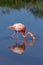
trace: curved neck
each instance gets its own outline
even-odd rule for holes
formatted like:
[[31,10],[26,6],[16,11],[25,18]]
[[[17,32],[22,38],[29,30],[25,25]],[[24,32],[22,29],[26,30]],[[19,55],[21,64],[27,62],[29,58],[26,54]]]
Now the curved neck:
[[25,38],[29,35],[33,38],[31,39],[35,39],[35,37],[33,33],[29,32],[26,33],[26,36],[24,32],[22,32],[22,36]]
[[22,32],[22,35],[25,39],[26,37],[25,32]]

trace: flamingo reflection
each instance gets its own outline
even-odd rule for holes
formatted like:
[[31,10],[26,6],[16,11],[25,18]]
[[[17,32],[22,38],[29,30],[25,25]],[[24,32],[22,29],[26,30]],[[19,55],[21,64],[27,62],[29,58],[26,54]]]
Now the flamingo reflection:
[[22,43],[22,45],[20,45],[16,43],[17,44],[12,46],[14,47],[9,47],[10,50],[18,54],[20,54],[24,53],[25,49],[25,45],[23,40]]
[[26,48],[25,44],[27,44],[29,46],[33,46],[33,45],[35,41],[36,40],[32,40],[29,44],[28,41],[29,40],[23,40],[22,43],[22,45],[16,43],[16,44],[11,47],[9,47],[10,50],[15,53],[20,54],[24,53]]
[[35,38],[34,40],[32,40],[31,39],[30,44],[28,40],[25,41],[28,47],[29,46],[33,46],[35,42]]
[[[31,39],[35,39],[35,37],[33,33],[29,32],[26,33],[26,36],[25,34],[26,28],[24,24],[20,23],[17,23],[8,27],[9,28],[15,31],[16,32],[22,32],[23,39],[24,38],[25,38],[29,35],[33,38]],[[11,37],[13,38],[15,34],[14,32]]]

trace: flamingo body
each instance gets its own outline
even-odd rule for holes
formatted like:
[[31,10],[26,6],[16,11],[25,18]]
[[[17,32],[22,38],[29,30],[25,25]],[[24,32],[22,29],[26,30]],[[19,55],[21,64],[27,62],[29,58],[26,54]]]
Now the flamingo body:
[[25,30],[25,25],[24,25],[21,23],[16,23],[16,24],[9,26],[9,28],[14,30],[18,32],[23,32],[21,31]]

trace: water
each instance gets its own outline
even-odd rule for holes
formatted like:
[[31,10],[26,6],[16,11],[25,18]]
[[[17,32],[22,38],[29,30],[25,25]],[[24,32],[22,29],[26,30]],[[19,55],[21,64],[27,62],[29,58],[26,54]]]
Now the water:
[[[27,10],[26,8],[22,8],[19,10],[15,9],[11,8],[13,9],[9,8],[7,12],[5,10],[4,14],[2,10],[4,8],[0,7],[0,65],[43,65],[43,18],[38,17],[34,16],[32,12]],[[26,30],[28,33],[28,31],[32,32],[35,36],[36,37],[36,41],[35,41],[33,46],[27,46],[26,44],[26,48],[24,54],[20,54],[22,55],[14,53],[10,51],[8,47],[11,46],[12,46],[16,43],[17,39],[16,41],[16,35],[14,39],[15,40],[10,39],[10,35],[14,32],[12,30],[8,29],[8,26],[14,24],[14,23],[18,23],[18,22],[22,23],[26,26]],[[18,36],[20,36],[20,38],[18,38],[21,43],[20,44],[22,43],[22,40],[24,40],[21,35],[21,34],[20,32]]]

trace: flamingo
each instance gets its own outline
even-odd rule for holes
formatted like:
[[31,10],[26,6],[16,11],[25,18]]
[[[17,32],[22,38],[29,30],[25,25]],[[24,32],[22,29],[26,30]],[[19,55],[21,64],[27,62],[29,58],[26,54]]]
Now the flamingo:
[[[35,39],[35,37],[33,33],[29,32],[26,33],[26,36],[25,34],[26,28],[24,24],[20,23],[15,23],[17,24],[14,24],[8,27],[9,28],[15,31],[16,32],[21,32],[22,33],[22,37],[25,38],[29,35],[33,38],[31,39]],[[12,35],[12,39],[14,37],[15,33],[13,33]]]
[[25,45],[23,40],[22,43],[22,45],[20,45],[16,43],[17,44],[12,46],[14,47],[9,47],[10,50],[15,53],[20,54],[24,53],[25,49]]

